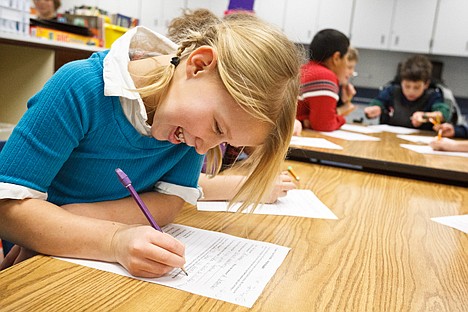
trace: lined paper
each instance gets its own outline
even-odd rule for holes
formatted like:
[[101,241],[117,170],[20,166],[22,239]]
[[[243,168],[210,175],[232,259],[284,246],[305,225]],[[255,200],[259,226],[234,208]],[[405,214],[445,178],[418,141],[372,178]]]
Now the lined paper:
[[320,132],[321,134],[341,139],[351,141],[380,141],[380,138],[375,137],[357,133],[349,132],[341,130],[334,130],[336,131],[326,132]]
[[336,149],[341,150],[344,148],[343,147],[323,138],[313,138],[307,137],[293,136],[291,140],[290,145],[295,145],[309,147],[319,148]]
[[400,144],[401,147],[411,150],[418,153],[424,154],[428,154],[446,156],[468,157],[468,152],[456,152],[440,151],[436,151],[432,149],[429,145],[418,145],[404,144]]
[[[296,190],[298,189],[288,191],[287,196],[279,198],[274,204],[264,204],[257,207],[253,213],[258,214],[283,215],[313,218],[330,219],[338,219],[336,215],[322,202],[318,198],[311,190]],[[224,201],[199,201],[196,208],[200,211],[233,212],[236,212],[239,208],[241,204],[235,204],[228,210],[228,202]],[[251,206],[242,212],[247,213],[251,213]]]
[[167,286],[186,291],[195,294],[228,302],[251,308],[286,257],[290,248],[269,243],[241,238],[217,232],[204,230],[181,225],[171,224],[163,227],[164,232],[170,234],[186,245],[186,263],[185,268],[190,276],[186,276],[180,269],[175,269],[161,278],[144,278],[132,277],[120,264],[88,260],[65,258],[56,258],[92,268],[125,276],[140,280]]
[[430,219],[432,220],[439,223],[459,230],[463,232],[468,234],[468,214],[466,215],[449,216],[441,217],[436,217]]

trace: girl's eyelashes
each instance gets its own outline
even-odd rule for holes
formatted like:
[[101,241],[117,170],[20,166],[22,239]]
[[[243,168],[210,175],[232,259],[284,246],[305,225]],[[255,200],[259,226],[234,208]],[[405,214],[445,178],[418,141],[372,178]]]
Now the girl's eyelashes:
[[224,134],[217,121],[215,121],[215,131],[217,135],[222,135]]

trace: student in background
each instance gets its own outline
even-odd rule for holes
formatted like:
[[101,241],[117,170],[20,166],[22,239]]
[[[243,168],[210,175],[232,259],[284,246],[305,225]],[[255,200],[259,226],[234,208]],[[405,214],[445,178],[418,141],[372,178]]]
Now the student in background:
[[309,48],[309,55],[310,61],[302,66],[301,71],[301,83],[297,114],[297,119],[302,122],[303,127],[319,131],[331,131],[339,129],[345,122],[345,118],[337,113],[337,103],[339,96],[339,81],[346,81],[346,74],[348,70],[347,57],[349,45],[349,39],[342,33],[333,29],[325,29],[318,32],[313,38]]
[[430,120],[437,120],[441,123],[447,120],[450,120],[451,114],[449,105],[444,102],[442,94],[440,90],[436,88],[429,88],[432,70],[432,65],[427,57],[420,55],[416,55],[407,59],[402,65],[399,73],[400,83],[389,85],[379,92],[378,96],[370,102],[368,107],[365,108],[365,113],[367,118],[376,118],[380,116],[380,123],[411,128],[418,128],[428,130],[432,129],[433,125]]
[[235,146],[257,146],[248,159],[250,174],[233,200],[244,199],[243,208],[260,203],[281,170],[293,130],[299,84],[300,54],[296,46],[274,27],[250,15],[245,17],[213,23],[202,29],[195,29],[176,45],[168,39],[141,26],[131,29],[117,40],[109,51],[96,52],[89,59],[71,62],[63,66],[28,103],[28,109],[14,130],[2,151],[0,159],[0,237],[16,244],[1,265],[5,268],[38,252],[50,255],[118,262],[133,275],[145,277],[160,276],[184,264],[184,247],[178,240],[149,226],[146,219],[117,178],[115,168],[123,168],[160,226],[173,221],[185,202],[195,204],[200,195],[197,185],[205,152],[207,154],[208,174],[216,175],[220,163],[219,146],[223,141]]
[[33,0],[35,6],[36,12],[36,18],[38,19],[47,20],[51,20],[56,19],[57,11],[61,5],[61,1],[59,0]]
[[[203,192],[203,197],[199,199],[202,201],[227,200],[231,200],[235,195],[247,179],[247,176],[238,174],[230,174],[213,176],[206,173],[206,166],[203,166],[199,181],[199,185]],[[185,33],[191,29],[200,29],[205,27],[211,22],[218,20],[217,16],[207,9],[198,9],[193,11],[189,10],[185,11],[182,15],[171,20],[168,26],[168,37],[175,42],[179,42],[183,37]],[[253,152],[252,148],[237,147],[224,143],[221,145],[222,157],[222,162],[221,171],[232,167],[239,161],[245,160],[246,157]],[[274,187],[261,201],[265,203],[273,203],[280,197],[285,196],[289,190],[297,188],[287,172],[282,172],[274,182]],[[233,19],[246,13],[232,13],[225,19]]]
[[359,54],[357,49],[350,46],[348,50],[347,57],[347,62],[348,62],[346,74],[343,81],[340,81],[340,98],[337,105],[337,111],[339,115],[346,116],[356,109],[355,105],[351,102],[356,93],[354,86],[350,83],[350,79],[355,75],[355,70],[357,63],[359,60]]
[[448,123],[442,123],[444,124],[434,125],[433,129],[438,132],[439,130],[444,138],[440,139],[442,140],[435,139],[429,144],[434,150],[449,151],[453,151],[468,152],[468,141],[459,141],[448,139],[453,137],[457,138],[461,138],[468,139],[468,127],[465,125],[460,125],[454,126]]

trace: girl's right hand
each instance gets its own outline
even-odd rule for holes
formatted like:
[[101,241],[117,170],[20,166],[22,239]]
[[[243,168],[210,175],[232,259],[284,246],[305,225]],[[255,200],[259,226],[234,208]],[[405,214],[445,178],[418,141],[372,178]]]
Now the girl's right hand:
[[149,226],[140,226],[125,226],[120,228],[114,233],[111,244],[111,249],[117,262],[126,268],[130,274],[134,276],[150,278],[159,277],[169,272],[174,268],[181,268],[185,263],[184,255],[185,251],[185,246],[169,234],[160,232]]

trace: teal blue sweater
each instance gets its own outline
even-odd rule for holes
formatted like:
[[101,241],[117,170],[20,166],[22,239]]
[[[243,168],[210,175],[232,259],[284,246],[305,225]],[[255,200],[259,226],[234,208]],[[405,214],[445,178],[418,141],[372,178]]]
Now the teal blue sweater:
[[118,199],[128,196],[128,191],[120,184],[114,170],[118,167],[126,172],[138,192],[151,191],[156,182],[161,181],[183,186],[196,188],[203,160],[203,156],[196,153],[195,149],[183,144],[176,145],[139,134],[124,115],[119,98],[103,96],[103,60],[107,52],[100,52],[92,55],[89,59],[72,62],[65,65],[49,80],[42,90],[30,99],[27,111],[16,127],[0,155],[0,181],[25,186],[48,194],[48,201],[60,205],[70,203],[93,202]]

